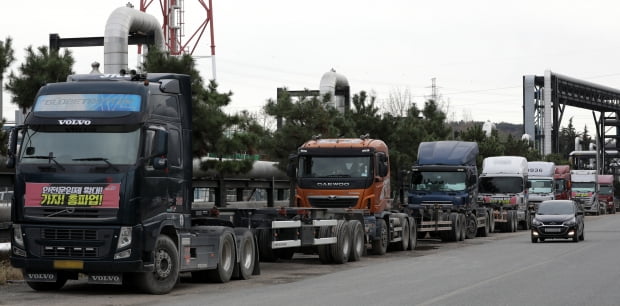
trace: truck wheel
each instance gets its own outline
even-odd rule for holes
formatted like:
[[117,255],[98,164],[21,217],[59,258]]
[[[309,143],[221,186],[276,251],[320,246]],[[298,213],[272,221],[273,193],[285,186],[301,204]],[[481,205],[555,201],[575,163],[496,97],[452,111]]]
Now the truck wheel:
[[154,271],[150,272],[139,273],[137,282],[145,292],[152,294],[165,294],[171,291],[176,284],[179,278],[179,263],[178,252],[175,244],[170,237],[161,234],[156,240],[154,249],[152,252],[152,256],[154,263]]
[[57,278],[55,282],[41,282],[27,281],[28,286],[33,289],[37,291],[53,291],[61,289],[66,283],[68,279],[68,278],[65,274],[58,272],[57,274]]
[[513,220],[511,232],[516,232],[518,229],[518,218],[517,211],[512,211],[513,214],[512,219]]
[[378,239],[373,239],[372,244],[372,253],[376,255],[383,255],[387,252],[387,248],[389,240],[387,225],[384,219],[377,219],[376,224],[376,235]]
[[337,264],[343,264],[347,262],[350,254],[351,243],[351,237],[349,223],[344,220],[339,220],[336,229],[336,234],[337,240],[336,244],[332,245],[331,250],[332,254],[333,262]]
[[483,237],[487,237],[489,236],[490,228],[490,220],[489,215],[485,213],[484,220],[484,227],[481,227],[477,229],[477,236]]
[[259,253],[261,261],[269,262],[273,262],[277,261],[278,257],[278,250],[272,249],[271,244],[272,240],[271,229],[259,229],[258,231]]
[[351,238],[351,245],[350,252],[348,260],[352,262],[361,260],[360,259],[363,255],[365,246],[364,239],[364,234],[365,236],[364,230],[360,221],[356,220],[350,220],[349,223]]
[[400,243],[397,244],[396,249],[399,251],[405,251],[409,248],[410,234],[410,227],[408,222],[406,218],[401,218],[401,222],[402,232],[401,239]]
[[224,283],[229,281],[233,273],[235,265],[236,254],[236,250],[234,240],[232,234],[225,234],[220,237],[219,250],[219,258],[218,263],[216,269],[207,270],[207,276],[210,281],[220,283]]
[[489,219],[489,225],[490,223],[489,232],[491,233],[495,232],[495,216],[493,212],[494,211],[490,211],[488,215]]
[[239,279],[246,280],[250,278],[253,273],[256,262],[255,263],[256,253],[254,237],[251,231],[247,229],[243,229],[242,233],[240,229],[235,229],[236,234],[239,238],[239,262],[236,268],[238,273],[236,273]]
[[457,241],[464,241],[467,236],[467,217],[464,215],[466,214],[458,214],[459,218],[459,223],[461,227],[461,232],[459,236],[459,240]]
[[513,232],[514,223],[512,211],[507,211],[506,216],[506,221],[503,225],[504,229],[502,229],[506,232]]
[[451,222],[451,230],[444,235],[440,235],[442,236],[442,240],[452,241],[459,241],[460,239],[462,230],[461,225],[460,218],[458,213],[450,213],[449,218]]
[[[317,248],[318,253],[320,262],[323,264],[331,264],[333,261],[331,250],[332,245],[321,245],[317,246]],[[328,226],[324,226],[319,228],[319,237],[322,238],[330,237],[332,232],[332,227]]]
[[417,244],[417,238],[419,237],[419,233],[417,231],[417,227],[416,222],[414,218],[411,218],[411,223],[409,224],[410,228],[409,242],[409,246],[408,250],[413,250],[416,248]]
[[471,213],[469,213],[468,215],[467,213],[466,233],[466,238],[468,239],[472,239],[476,237],[477,229],[478,231],[477,222],[477,218],[475,214]]

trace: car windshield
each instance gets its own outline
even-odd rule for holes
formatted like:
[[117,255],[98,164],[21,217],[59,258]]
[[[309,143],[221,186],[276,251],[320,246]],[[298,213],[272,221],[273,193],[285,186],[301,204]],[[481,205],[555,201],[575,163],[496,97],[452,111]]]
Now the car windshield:
[[552,191],[553,181],[549,179],[529,179],[531,186],[528,190],[532,193],[551,193]]
[[573,203],[569,201],[555,201],[551,202],[543,202],[538,206],[537,215],[570,215],[575,213],[575,209]]
[[430,171],[416,171],[412,173],[412,189],[416,191],[463,191],[466,187],[466,172],[452,172]]
[[479,184],[479,193],[518,193],[523,192],[523,179],[520,177],[481,177]]
[[572,185],[572,191],[575,192],[594,192],[595,190],[595,185],[597,185],[593,182],[573,182]]
[[372,171],[371,156],[302,156],[299,160],[299,177],[312,177],[316,178],[321,177],[338,177],[355,178],[368,177],[372,176]]
[[137,160],[139,145],[140,129],[135,129],[131,131],[97,132],[77,132],[55,131],[37,131],[33,129],[27,129],[24,135],[24,141],[21,150],[21,162],[34,164],[39,163],[47,163],[51,161],[62,165],[73,164],[81,164],[95,160],[99,160],[111,163],[116,165],[121,164],[134,164]]

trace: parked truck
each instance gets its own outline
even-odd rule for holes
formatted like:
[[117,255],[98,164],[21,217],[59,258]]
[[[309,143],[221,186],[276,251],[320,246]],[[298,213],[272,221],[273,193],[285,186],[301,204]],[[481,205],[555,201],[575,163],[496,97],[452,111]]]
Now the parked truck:
[[571,177],[570,175],[571,171],[569,165],[556,165],[555,168],[554,178],[555,180],[555,198],[559,200],[562,199],[566,200],[571,199]]
[[[10,133],[8,166],[15,169],[14,193],[12,202],[11,265],[23,270],[25,282],[35,290],[53,290],[61,288],[68,279],[77,279],[79,274],[87,275],[89,283],[106,284],[134,284],[152,294],[163,294],[171,291],[178,281],[180,272],[189,272],[196,280],[228,281],[231,277],[243,279],[259,273],[258,251],[254,233],[251,229],[192,209],[192,169],[191,82],[189,76],[176,74],[120,75],[72,75],[68,82],[47,84],[39,90],[34,104],[23,125],[14,128]],[[19,133],[22,140],[17,143]]]
[[618,202],[615,198],[614,181],[614,176],[608,174],[606,175],[598,175],[598,199],[601,207],[605,209],[606,213],[611,214],[615,214],[618,207]]
[[598,197],[597,174],[596,170],[571,170],[571,179],[572,193],[571,195],[572,199],[579,203],[586,214],[590,214],[599,215],[604,212],[604,208],[600,204]]
[[[338,221],[335,231],[338,244],[318,246],[318,254],[321,261],[342,263],[348,260],[358,260],[368,247],[372,253],[380,255],[386,253],[388,246],[392,245],[399,250],[414,250],[417,240],[415,220],[406,214],[400,212],[392,206],[389,156],[388,147],[382,140],[372,139],[366,135],[359,138],[339,138],[323,139],[316,137],[300,146],[295,154],[291,155],[288,172],[295,185],[294,207],[316,210],[325,218]],[[350,256],[338,250],[349,244],[351,241]]]
[[492,215],[489,209],[478,205],[477,201],[478,187],[478,175],[476,161],[479,152],[477,143],[473,142],[451,141],[437,141],[435,142],[422,142],[419,146],[416,164],[411,168],[410,184],[408,191],[408,199],[405,211],[414,217],[417,225],[419,237],[423,237],[427,234],[440,237],[443,241],[457,241],[478,236],[488,236],[493,229]]
[[[535,210],[540,202],[547,200],[551,200],[555,199],[555,189],[556,185],[554,176],[555,172],[555,165],[553,162],[537,161],[528,162],[528,181],[530,186],[528,189],[528,205],[530,206],[529,210]],[[530,217],[534,217],[533,213]]]
[[488,207],[493,210],[495,227],[507,232],[515,232],[520,226],[524,229],[529,229],[531,217],[535,214],[531,207],[528,207],[528,190],[529,186],[528,179],[528,166],[527,161],[524,157],[514,156],[497,156],[493,157],[488,157],[483,160],[483,169],[479,181],[479,187],[478,202],[482,205]]

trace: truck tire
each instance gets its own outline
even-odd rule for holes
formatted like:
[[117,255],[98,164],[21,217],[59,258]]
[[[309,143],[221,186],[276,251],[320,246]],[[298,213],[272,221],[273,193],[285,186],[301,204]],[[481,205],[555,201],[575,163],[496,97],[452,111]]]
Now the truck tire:
[[476,237],[477,229],[478,231],[477,222],[477,218],[475,214],[470,212],[467,216],[466,229],[466,233],[465,237],[468,239],[472,239]]
[[352,262],[357,261],[363,256],[365,247],[364,238],[365,234],[364,229],[360,221],[356,220],[350,220],[349,223],[351,238],[351,245],[350,252],[348,260]]
[[179,279],[179,264],[178,251],[175,244],[170,237],[161,234],[156,240],[154,249],[152,252],[152,256],[154,263],[154,271],[150,272],[139,273],[137,282],[143,291],[152,294],[165,294],[171,291],[175,286]]
[[512,215],[512,221],[511,232],[516,232],[518,229],[518,218],[517,211],[511,211]]
[[410,226],[409,245],[408,250],[415,250],[415,249],[417,245],[418,232],[417,231],[417,226],[416,222],[414,218],[410,218],[411,223],[408,225]]
[[459,241],[460,239],[462,230],[461,225],[461,220],[458,213],[449,213],[449,219],[451,222],[451,229],[447,232],[444,231],[440,232],[440,237],[445,241]]
[[239,244],[239,254],[238,252],[239,261],[236,266],[236,273],[234,273],[238,279],[246,280],[250,278],[253,273],[256,263],[255,261],[256,257],[256,252],[255,245],[254,236],[250,230],[245,228],[243,229],[235,229],[236,234],[238,238]]
[[466,237],[467,233],[467,218],[465,214],[461,213],[459,213],[460,226],[461,228],[460,236],[458,241],[464,241]]
[[489,226],[489,231],[490,233],[494,233],[495,231],[495,216],[493,211],[491,211],[488,213],[490,228]]
[[332,245],[331,249],[333,261],[336,264],[343,264],[347,262],[350,254],[351,248],[351,236],[349,224],[346,220],[339,220],[335,230],[336,234],[337,240],[336,244]]
[[407,218],[404,217],[400,219],[401,221],[402,232],[401,237],[402,238],[400,242],[396,244],[396,250],[401,251],[405,251],[409,248],[410,234],[411,236],[409,222],[408,224]]
[[[332,245],[321,245],[317,246],[317,248],[318,253],[320,262],[323,264],[331,264],[333,261],[331,250]],[[332,228],[329,226],[324,226],[319,228],[319,237],[322,238],[330,237],[332,232]]]
[[258,240],[260,260],[267,262],[276,262],[279,257],[278,250],[272,249],[271,244],[272,240],[271,229],[258,229]]
[[379,236],[372,240],[372,253],[375,255],[383,255],[387,252],[387,248],[389,240],[389,235],[386,223],[384,219],[376,219],[376,236]]
[[55,282],[41,282],[27,281],[28,286],[33,289],[37,291],[53,291],[61,289],[66,283],[68,279],[68,277],[64,274],[60,272],[57,273],[57,278]]
[[526,211],[525,213],[525,217],[524,221],[518,223],[522,224],[523,225],[517,228],[519,228],[524,230],[528,230],[530,229],[531,219],[532,217],[530,211]]
[[220,237],[219,250],[219,258],[218,263],[216,269],[206,270],[207,278],[212,282],[220,283],[224,283],[229,281],[233,273],[235,267],[236,251],[234,239],[232,234],[225,234]]
[[490,220],[489,215],[485,213],[484,220],[484,227],[481,227],[477,229],[477,236],[482,237],[487,237],[489,236],[490,226]]

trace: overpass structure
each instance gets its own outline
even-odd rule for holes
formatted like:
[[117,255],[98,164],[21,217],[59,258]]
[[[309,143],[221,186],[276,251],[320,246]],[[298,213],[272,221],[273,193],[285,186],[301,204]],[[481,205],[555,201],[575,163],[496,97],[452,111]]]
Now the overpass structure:
[[620,90],[566,76],[547,70],[543,76],[529,75],[523,76],[523,88],[524,132],[533,137],[535,148],[545,155],[559,152],[559,136],[560,126],[566,106],[570,106],[584,109],[591,110],[596,128],[597,150],[600,157],[604,157],[604,151],[606,147],[620,148]]

